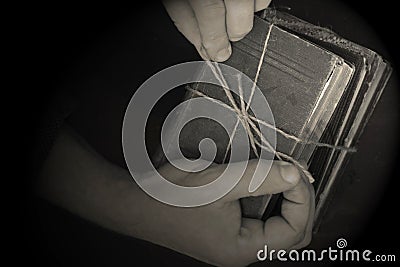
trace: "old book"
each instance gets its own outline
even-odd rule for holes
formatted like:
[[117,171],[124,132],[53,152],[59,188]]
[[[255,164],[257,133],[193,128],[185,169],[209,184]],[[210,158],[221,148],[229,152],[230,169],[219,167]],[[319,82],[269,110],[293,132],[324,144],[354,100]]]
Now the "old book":
[[[355,147],[360,136],[380,97],[391,74],[392,70],[390,66],[380,55],[369,49],[341,37],[328,29],[313,25],[289,14],[268,9],[264,13],[262,17],[268,20],[272,20],[282,27],[320,46],[332,51],[354,66],[354,74],[330,121],[326,130],[321,138],[321,141],[346,146],[351,146]],[[333,196],[336,181],[341,175],[347,160],[349,159],[350,154],[343,151],[335,151],[324,148],[317,148],[309,162],[310,166],[310,170],[317,179],[314,186],[316,190],[316,201],[315,230],[317,230],[322,220],[323,214],[327,211],[329,203]]]
[[[390,69],[380,56],[372,51],[343,39],[332,32],[310,24],[284,13],[268,10],[259,17],[255,17],[253,30],[242,40],[233,44],[233,52],[231,58],[224,63],[241,71],[254,80],[267,32],[271,29],[266,52],[257,84],[266,98],[274,115],[276,127],[305,141],[322,142],[338,146],[350,147],[354,146],[381,92],[390,73]],[[298,143],[277,134],[277,150],[290,155],[296,159],[308,163],[315,182],[317,206],[316,219],[319,223],[334,183],[348,156],[348,152]],[[221,163],[226,161],[229,137],[221,126],[211,120],[197,119],[187,124],[179,135],[180,148],[185,157],[199,158],[198,145],[203,138],[210,138],[217,144],[217,154],[214,162]],[[278,197],[265,196],[241,199],[243,216],[255,218],[266,218],[273,210]],[[197,83],[188,86],[193,89],[229,104],[222,87],[209,84]],[[175,155],[175,148],[160,152],[155,159],[155,164],[159,166],[165,162],[164,154]],[[199,97],[190,90],[185,99]],[[179,115],[183,121],[188,114],[183,112]],[[251,159],[256,155],[250,150]],[[190,100],[186,107],[190,108]],[[249,158],[238,159],[245,160]]]

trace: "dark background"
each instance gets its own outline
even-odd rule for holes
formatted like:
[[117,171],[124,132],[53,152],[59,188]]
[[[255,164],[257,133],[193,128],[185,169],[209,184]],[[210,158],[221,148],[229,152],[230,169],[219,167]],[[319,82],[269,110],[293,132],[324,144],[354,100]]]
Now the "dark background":
[[[52,108],[51,104],[59,92],[67,90],[79,100],[77,107],[67,121],[93,146],[108,159],[124,167],[120,141],[122,117],[126,106],[135,89],[149,76],[166,67],[182,62],[200,59],[194,49],[175,28],[160,3],[131,7],[103,5],[84,6],[78,5],[34,6],[23,33],[27,44],[26,52],[30,55],[24,66],[25,72],[35,86],[23,89],[21,104],[26,107],[24,128],[28,133],[24,140],[28,146],[37,143],[35,133],[45,113]],[[350,248],[366,248],[376,253],[395,254],[400,260],[398,240],[399,226],[398,212],[399,142],[399,92],[395,71],[360,141],[358,153],[350,161],[334,201],[319,234],[314,239],[312,246],[319,247],[334,246],[336,239],[342,236],[348,240]],[[22,260],[28,258],[33,263],[38,263],[42,266],[99,265],[126,266],[136,264],[140,261],[149,264],[202,264],[188,257],[149,243],[116,234],[85,221],[36,197],[29,195],[29,184],[33,178],[32,172],[26,172],[20,180],[26,181],[27,196],[18,212],[24,222],[21,239],[15,238],[24,246],[17,246]],[[399,61],[397,34],[396,9],[391,1],[368,2],[364,1],[342,1],[294,0],[273,0],[272,5],[279,9],[287,10],[291,6],[290,13],[318,25],[329,27],[345,37],[375,50],[386,58],[396,67]],[[177,92],[174,101],[178,101],[181,93]]]

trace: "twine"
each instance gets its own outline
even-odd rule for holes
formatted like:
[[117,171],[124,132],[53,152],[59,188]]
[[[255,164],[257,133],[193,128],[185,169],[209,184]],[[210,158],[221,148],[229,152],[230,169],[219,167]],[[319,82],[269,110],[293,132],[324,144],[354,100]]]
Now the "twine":
[[[263,50],[258,65],[252,88],[251,89],[249,100],[246,105],[243,96],[243,90],[241,84],[241,76],[238,74],[238,87],[239,91],[240,107],[238,107],[236,103],[220,68],[217,62],[206,61],[216,79],[217,79],[224,91],[231,105],[229,105],[217,99],[211,97],[197,90],[194,90],[190,88],[188,90],[195,94],[224,107],[234,112],[238,117],[232,132],[225,152],[224,161],[227,160],[228,152],[232,144],[232,141],[237,129],[239,122],[242,124],[249,138],[252,149],[255,155],[259,158],[259,154],[256,146],[269,152],[274,153],[279,160],[285,160],[290,162],[300,169],[302,173],[306,176],[311,184],[315,181],[311,173],[298,161],[288,154],[275,150],[258,128],[257,129],[256,123],[261,124],[269,128],[274,130],[279,134],[285,138],[306,145],[311,145],[349,152],[355,152],[357,149],[350,147],[338,146],[324,143],[306,140],[303,140],[296,136],[288,133],[281,129],[265,121],[259,119],[253,116],[248,113],[255,91],[261,69],[267,50],[268,44],[273,26],[273,24],[270,24],[264,43]],[[254,137],[254,133],[259,137],[260,141],[259,141]]]

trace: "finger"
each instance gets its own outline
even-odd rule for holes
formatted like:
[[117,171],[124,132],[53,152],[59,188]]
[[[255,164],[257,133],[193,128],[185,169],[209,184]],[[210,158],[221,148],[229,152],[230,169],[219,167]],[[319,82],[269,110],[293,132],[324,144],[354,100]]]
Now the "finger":
[[286,191],[296,186],[300,179],[300,174],[296,167],[289,163],[282,161],[270,161],[261,159],[259,160],[250,160],[244,173],[242,178],[232,191],[228,193],[225,197],[226,200],[231,201],[250,196],[257,196],[269,194],[274,194]]
[[315,195],[314,188],[310,183],[306,177],[302,177],[308,188],[310,193],[310,204],[311,202],[309,216],[305,232],[304,238],[298,244],[294,245],[291,249],[299,249],[304,247],[310,244],[312,238],[312,234],[314,222],[315,206]]
[[311,200],[311,193],[305,181],[301,180],[296,187],[283,193],[284,197],[281,208],[281,216],[272,217],[266,221],[264,226],[265,236],[265,240],[270,247],[276,249],[286,249],[294,246],[304,240],[310,216],[313,210],[313,206]]
[[194,45],[201,57],[205,60],[209,60],[208,55],[202,47],[201,37],[199,29],[196,18],[193,11],[191,7],[186,0],[164,0],[163,3],[165,7],[167,12],[173,21],[178,30]]
[[255,0],[255,12],[262,10],[267,8],[271,2],[271,0]]
[[226,25],[228,36],[231,41],[238,41],[242,39],[246,35],[250,32],[253,26],[254,9],[255,3],[254,5],[254,0],[225,0],[226,14]]
[[312,195],[305,181],[301,180],[293,189],[284,192],[284,199],[282,205],[282,216],[277,216],[269,218],[264,224],[260,220],[248,219],[243,219],[241,229],[241,243],[250,249],[253,253],[267,245],[269,250],[273,249],[277,250],[282,249],[288,249],[303,241],[308,225],[309,220],[313,213],[313,202],[310,200]]
[[211,60],[221,62],[226,60],[230,57],[232,50],[226,31],[225,16],[225,6],[223,0],[188,0],[195,14],[200,32],[202,44]]

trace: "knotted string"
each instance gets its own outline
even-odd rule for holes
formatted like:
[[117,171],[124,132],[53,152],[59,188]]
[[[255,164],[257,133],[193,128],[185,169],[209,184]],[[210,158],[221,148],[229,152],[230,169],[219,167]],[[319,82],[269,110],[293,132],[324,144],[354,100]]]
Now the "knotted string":
[[[231,105],[231,106],[217,99],[211,97],[199,91],[191,89],[187,89],[195,94],[233,111],[238,117],[232,132],[225,152],[224,161],[227,159],[228,153],[232,144],[232,141],[237,129],[239,122],[242,124],[249,138],[252,149],[256,156],[259,157],[256,145],[260,148],[272,153],[274,153],[279,160],[286,160],[290,162],[300,169],[312,184],[314,179],[310,172],[298,161],[288,154],[275,150],[258,128],[255,123],[261,124],[269,128],[274,130],[285,138],[306,145],[311,145],[349,152],[356,152],[355,148],[339,146],[318,142],[306,140],[303,140],[282,130],[267,122],[259,119],[253,116],[248,113],[255,91],[262,66],[267,50],[268,44],[273,26],[273,24],[270,24],[264,43],[263,50],[258,65],[255,77],[247,105],[245,103],[243,95],[243,90],[241,86],[241,76],[238,74],[238,87],[239,91],[240,107],[238,107],[236,103],[220,68],[218,63],[213,63],[210,61],[206,61],[216,79],[217,79],[224,91]],[[253,131],[259,137],[260,141],[255,138]]]

